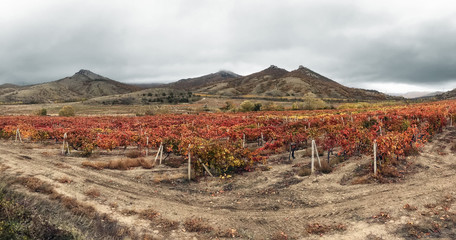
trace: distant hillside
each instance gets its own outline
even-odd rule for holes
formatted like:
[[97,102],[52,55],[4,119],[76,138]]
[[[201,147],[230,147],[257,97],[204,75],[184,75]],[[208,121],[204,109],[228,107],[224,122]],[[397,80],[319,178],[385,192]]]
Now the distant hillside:
[[434,95],[429,96],[425,96],[419,99],[431,100],[435,99],[436,100],[441,100],[456,99],[456,87],[455,89],[445,92]]
[[262,71],[245,76],[227,80],[200,88],[198,92],[214,95],[229,96],[233,97],[238,96],[249,95],[269,97],[302,97],[309,95],[327,99],[350,100],[379,100],[402,99],[400,98],[387,95],[377,91],[352,88],[347,87],[340,84],[309,69],[302,66],[295,70],[290,72],[273,65]]
[[184,103],[191,103],[195,101],[200,100],[200,97],[194,95],[190,92],[185,90],[172,89],[168,88],[151,88],[129,93],[123,94],[119,94],[106,96],[93,98],[84,102],[86,104],[92,104],[115,105],[147,105],[161,103],[171,104]]
[[10,88],[5,88],[9,90],[0,89],[0,102],[9,103],[37,103],[56,102],[77,101],[97,97],[118,94],[122,94],[141,90],[142,88],[121,83],[99,75],[87,70],[81,70],[72,76],[55,81],[41,84]]
[[419,92],[418,91],[416,92],[398,93],[392,93],[389,95],[396,96],[400,96],[409,99],[419,98],[426,97],[431,97],[442,93],[444,92],[429,92],[425,91]]
[[234,79],[239,77],[241,76],[237,74],[229,71],[219,71],[219,72],[206,75],[200,77],[183,79],[169,84],[163,85],[163,87],[166,87],[176,89],[194,90],[200,88],[211,85],[219,83],[227,80]]
[[4,84],[0,85],[0,96],[2,95],[11,93],[15,91],[19,88],[20,88],[20,86],[13,84],[5,83],[7,84]]

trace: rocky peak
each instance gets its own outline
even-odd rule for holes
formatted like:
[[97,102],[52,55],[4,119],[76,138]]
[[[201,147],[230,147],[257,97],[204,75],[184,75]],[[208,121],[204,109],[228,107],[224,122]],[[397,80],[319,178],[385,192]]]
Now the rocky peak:
[[226,70],[221,70],[216,73],[223,77],[237,77],[241,76],[233,72]]
[[80,70],[72,76],[74,77],[83,76],[88,78],[92,80],[101,79],[106,79],[106,78],[100,75],[94,73],[89,70],[82,69]]
[[316,78],[320,78],[320,75],[314,72],[308,68],[304,67],[305,66],[300,65],[297,70],[297,71],[301,71],[299,72],[303,73],[308,76]]

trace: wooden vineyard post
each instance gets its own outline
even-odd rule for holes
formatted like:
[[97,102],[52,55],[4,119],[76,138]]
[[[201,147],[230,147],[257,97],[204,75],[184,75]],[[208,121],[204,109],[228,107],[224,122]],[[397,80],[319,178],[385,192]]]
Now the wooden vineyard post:
[[243,134],[243,137],[242,148],[245,148],[245,134]]
[[264,144],[264,139],[262,131],[261,133],[261,146],[265,145]]
[[190,182],[191,178],[191,155],[190,150],[191,144],[189,144],[188,149],[188,179]]
[[146,137],[146,158],[148,155],[148,149],[149,141],[149,137]]
[[319,165],[320,169],[321,167],[321,162],[319,156],[318,150],[316,145],[315,140],[312,140],[312,144],[315,150],[315,154],[316,154]]
[[162,164],[163,154],[163,150],[164,146],[163,148],[163,143],[161,143],[159,153],[160,151],[160,166]]
[[66,154],[65,153],[65,142],[67,137],[67,133],[64,133],[62,147],[62,155]]
[[154,164],[155,164],[159,156],[162,146],[162,144],[160,144],[160,146],[158,150],[154,160]]
[[289,153],[288,160],[290,161],[291,160],[292,150],[291,143],[289,149]]
[[65,133],[63,139],[62,151],[62,155],[65,155],[67,152],[69,155],[70,151],[69,146],[67,139],[67,133]]
[[312,140],[311,153],[312,151],[311,156],[311,174],[315,173],[314,172],[314,148],[313,146],[314,140]]
[[377,174],[377,143],[375,139],[374,141],[373,149],[374,155],[374,176],[378,175]]
[[212,177],[213,177],[212,173],[211,173],[204,163],[202,163],[202,162],[199,158],[198,161],[204,168],[208,174]]
[[381,137],[382,135],[382,128],[383,127],[379,126],[380,134]]
[[19,137],[19,139],[22,144],[22,140],[19,128],[17,128],[16,133],[15,141],[16,143],[18,139]]

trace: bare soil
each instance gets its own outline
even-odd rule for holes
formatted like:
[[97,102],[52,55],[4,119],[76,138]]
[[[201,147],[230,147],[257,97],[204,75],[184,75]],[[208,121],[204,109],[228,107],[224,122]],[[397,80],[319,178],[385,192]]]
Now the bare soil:
[[[456,198],[456,161],[455,152],[456,128],[449,128],[425,145],[420,154],[407,158],[411,164],[407,174],[396,183],[384,184],[375,183],[354,185],[343,181],[356,173],[358,167],[371,161],[369,156],[353,158],[337,165],[332,173],[300,177],[297,173],[300,165],[309,164],[310,158],[299,151],[296,159],[291,162],[279,160],[286,159],[287,155],[273,156],[268,166],[227,178],[215,178],[205,177],[189,183],[186,179],[186,165],[175,168],[163,164],[150,169],[136,168],[128,170],[94,169],[81,166],[83,162],[127,158],[118,152],[98,153],[95,157],[87,158],[60,155],[60,145],[45,143],[15,143],[11,141],[0,141],[0,171],[2,178],[15,178],[34,177],[52,185],[57,193],[73,198],[80,202],[94,207],[97,212],[104,213],[140,234],[148,235],[153,239],[219,239],[235,237],[243,239],[414,239],[420,237],[456,238],[456,212],[454,203]],[[18,183],[10,188],[32,197],[43,197],[43,193],[31,192]]]

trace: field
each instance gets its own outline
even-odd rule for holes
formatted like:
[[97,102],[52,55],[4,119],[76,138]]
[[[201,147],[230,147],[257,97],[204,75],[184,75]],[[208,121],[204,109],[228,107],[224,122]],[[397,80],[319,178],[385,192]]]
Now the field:
[[[136,238],[141,239],[211,239],[218,238],[271,239],[394,239],[430,237],[455,238],[456,216],[453,207],[456,197],[455,189],[452,185],[455,179],[456,130],[452,125],[456,112],[456,102],[450,101],[413,105],[338,110],[231,113],[169,114],[139,117],[102,116],[84,117],[67,117],[7,116],[0,117],[0,169],[4,192],[15,201],[30,205],[29,209],[77,236],[112,239]],[[311,173],[311,140],[316,142],[322,166],[315,161],[315,172]],[[374,142],[376,146],[377,174],[373,174]],[[192,181],[188,181],[188,156],[190,156]],[[158,149],[163,148],[163,164],[159,164]],[[295,160],[290,155],[289,148],[296,145]]]

